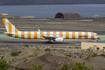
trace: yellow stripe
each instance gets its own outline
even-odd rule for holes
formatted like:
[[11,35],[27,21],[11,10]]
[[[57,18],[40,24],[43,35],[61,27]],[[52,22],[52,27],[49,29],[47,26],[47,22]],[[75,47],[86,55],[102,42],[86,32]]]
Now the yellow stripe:
[[2,19],[4,24],[5,26],[5,18]]
[[85,39],[88,39],[88,32],[85,32]]
[[56,37],[56,32],[53,32],[53,37]]
[[47,32],[47,36],[50,36],[50,32]]
[[[44,39],[42,35],[41,37],[40,35],[40,39]],[[41,32],[43,36],[44,33],[42,32]]]
[[15,27],[15,38],[18,38],[18,31]]
[[91,39],[94,39],[94,34],[95,33],[91,32]]
[[79,35],[78,39],[81,39],[82,37],[82,32],[78,32],[78,37]]
[[21,32],[21,38],[24,38],[24,32]]
[[69,32],[66,32],[66,39],[69,39]]
[[63,37],[63,32],[59,32],[59,36],[62,37]]
[[12,34],[12,25],[9,21],[8,24],[9,22],[8,27],[9,33]]
[[75,32],[72,32],[72,39],[75,39]]
[[[12,34],[12,25],[9,21],[8,24],[8,33]],[[11,36],[13,35],[8,35]]]
[[28,32],[28,39],[31,39],[31,32]]
[[37,39],[37,32],[34,32],[34,39]]

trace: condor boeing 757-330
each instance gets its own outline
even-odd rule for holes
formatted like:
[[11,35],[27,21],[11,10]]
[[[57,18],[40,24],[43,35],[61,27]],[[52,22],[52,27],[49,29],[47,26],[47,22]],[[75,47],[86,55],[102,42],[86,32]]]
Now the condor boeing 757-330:
[[74,32],[69,31],[71,32],[65,31],[40,31],[40,29],[37,30],[39,31],[20,31],[16,28],[14,27],[16,26],[12,25],[10,21],[7,20],[9,19],[4,18],[2,19],[3,21],[7,32],[4,32],[4,35],[6,35],[17,38],[28,39],[48,39],[49,41],[48,42],[54,41],[55,42],[63,42],[64,39],[87,39],[100,40],[100,36],[98,35],[96,34],[98,33],[90,32],[76,32],[72,31]]

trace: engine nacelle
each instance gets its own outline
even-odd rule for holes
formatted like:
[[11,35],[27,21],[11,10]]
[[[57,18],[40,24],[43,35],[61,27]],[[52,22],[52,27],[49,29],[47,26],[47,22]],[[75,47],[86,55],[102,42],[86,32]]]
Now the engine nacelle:
[[63,42],[64,39],[62,38],[55,38],[54,41],[57,42]]

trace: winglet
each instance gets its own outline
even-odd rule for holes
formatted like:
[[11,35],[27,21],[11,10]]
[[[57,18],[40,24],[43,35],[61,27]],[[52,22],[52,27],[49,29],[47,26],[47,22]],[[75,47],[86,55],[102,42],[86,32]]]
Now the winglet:
[[38,27],[38,30],[40,33],[42,37],[43,35]]
[[40,31],[40,29],[38,28],[39,33]]

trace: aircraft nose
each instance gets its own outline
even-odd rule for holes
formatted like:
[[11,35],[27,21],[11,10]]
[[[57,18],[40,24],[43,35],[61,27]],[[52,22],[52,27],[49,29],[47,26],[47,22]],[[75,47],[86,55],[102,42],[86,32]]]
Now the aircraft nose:
[[4,32],[3,35],[6,35]]
[[100,39],[100,36],[98,34],[97,39]]

